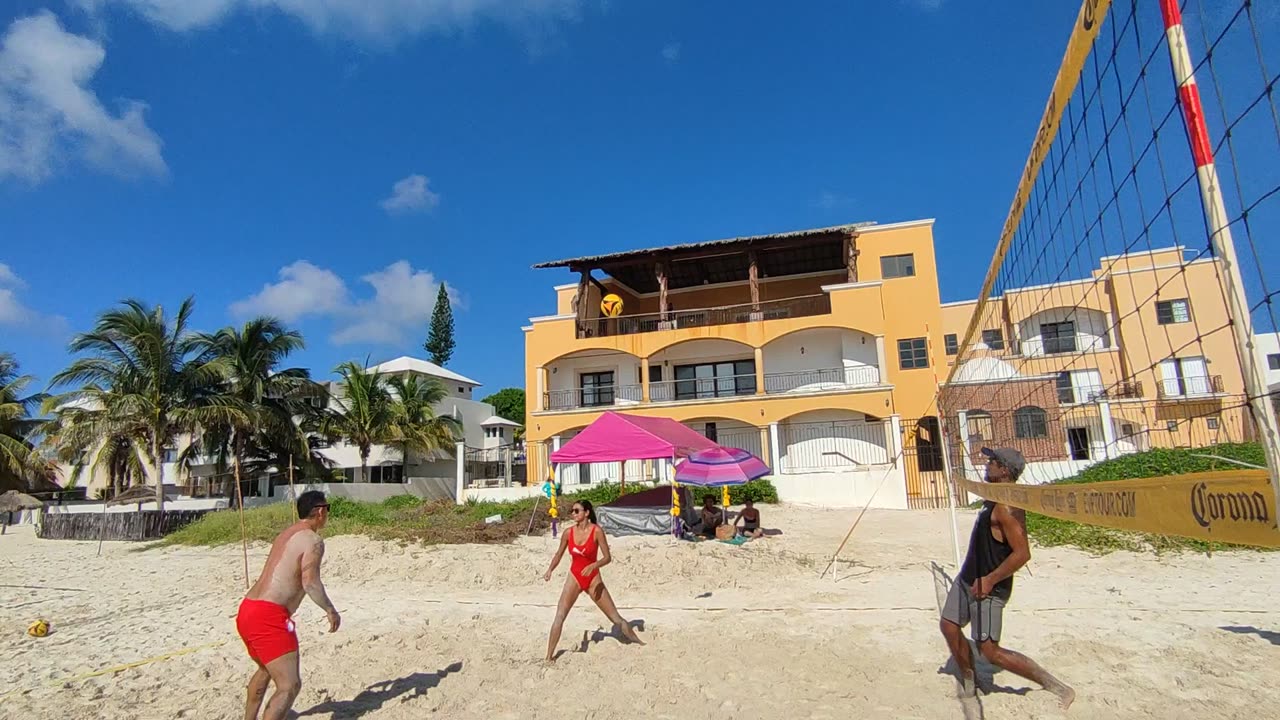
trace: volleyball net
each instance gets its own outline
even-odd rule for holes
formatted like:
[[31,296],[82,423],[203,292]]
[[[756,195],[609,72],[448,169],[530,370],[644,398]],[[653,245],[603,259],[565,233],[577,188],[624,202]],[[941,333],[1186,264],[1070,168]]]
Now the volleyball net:
[[[1276,522],[1280,364],[1280,34],[1280,6],[1241,0],[1084,0],[978,299],[943,307],[968,319],[964,335],[946,337],[949,369],[937,400],[949,448],[949,472],[956,489],[1055,516],[1113,527],[1260,545],[1280,545]],[[985,446],[1017,447],[1028,461],[1018,487],[982,485]],[[1082,486],[1059,482],[1088,476],[1133,478]]]

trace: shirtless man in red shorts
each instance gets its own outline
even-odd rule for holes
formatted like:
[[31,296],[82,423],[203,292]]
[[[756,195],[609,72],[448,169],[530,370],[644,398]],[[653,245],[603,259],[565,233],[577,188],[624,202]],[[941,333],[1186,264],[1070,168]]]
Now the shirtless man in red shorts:
[[335,632],[340,624],[340,616],[327,596],[320,578],[320,568],[325,546],[317,532],[327,523],[329,506],[323,493],[309,490],[297,498],[298,520],[275,539],[262,574],[241,603],[236,621],[238,632],[258,668],[248,683],[244,719],[256,720],[269,683],[274,682],[276,690],[267,704],[263,720],[284,720],[300,690],[298,643],[291,615],[297,610],[305,594],[328,614],[329,632]]

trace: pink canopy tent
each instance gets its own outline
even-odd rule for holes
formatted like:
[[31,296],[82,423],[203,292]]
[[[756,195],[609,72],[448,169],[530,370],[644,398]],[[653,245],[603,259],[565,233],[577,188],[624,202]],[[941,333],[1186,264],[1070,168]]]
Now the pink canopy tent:
[[694,452],[719,447],[712,440],[680,423],[669,418],[628,415],[614,412],[606,412],[571,440],[550,456],[553,463],[584,463],[686,457]]

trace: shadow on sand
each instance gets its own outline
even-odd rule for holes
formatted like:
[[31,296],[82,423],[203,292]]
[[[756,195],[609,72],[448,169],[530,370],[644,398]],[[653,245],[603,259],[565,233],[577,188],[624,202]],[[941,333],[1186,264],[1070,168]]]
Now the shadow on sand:
[[334,720],[344,720],[360,718],[383,707],[388,702],[398,699],[402,702],[425,695],[429,690],[436,687],[447,675],[462,671],[462,662],[456,662],[436,672],[428,673],[414,673],[400,678],[371,685],[352,699],[347,701],[325,701],[295,716],[302,717],[313,715],[331,714]]
[[1264,630],[1251,626],[1223,626],[1219,629],[1238,634],[1249,634],[1256,635],[1274,645],[1280,645],[1280,632]]

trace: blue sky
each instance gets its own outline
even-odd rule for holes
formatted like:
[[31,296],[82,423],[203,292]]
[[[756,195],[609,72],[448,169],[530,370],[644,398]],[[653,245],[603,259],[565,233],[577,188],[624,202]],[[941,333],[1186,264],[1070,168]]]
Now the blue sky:
[[529,269],[533,262],[573,255],[869,220],[888,222],[935,216],[944,301],[974,296],[988,262],[1076,11],[1075,3],[1009,2],[979,7],[954,0],[777,3],[752,0],[331,0],[9,0],[0,13],[0,347],[17,354],[25,370],[45,379],[67,362],[66,342],[101,310],[128,296],[172,306],[194,293],[199,327],[210,330],[260,310],[278,314],[304,332],[310,346],[296,361],[323,376],[339,361],[420,353],[438,281],[456,292],[457,351],[450,366],[492,389],[523,384],[523,326],[529,317],[554,312],[553,287],[569,275]]

